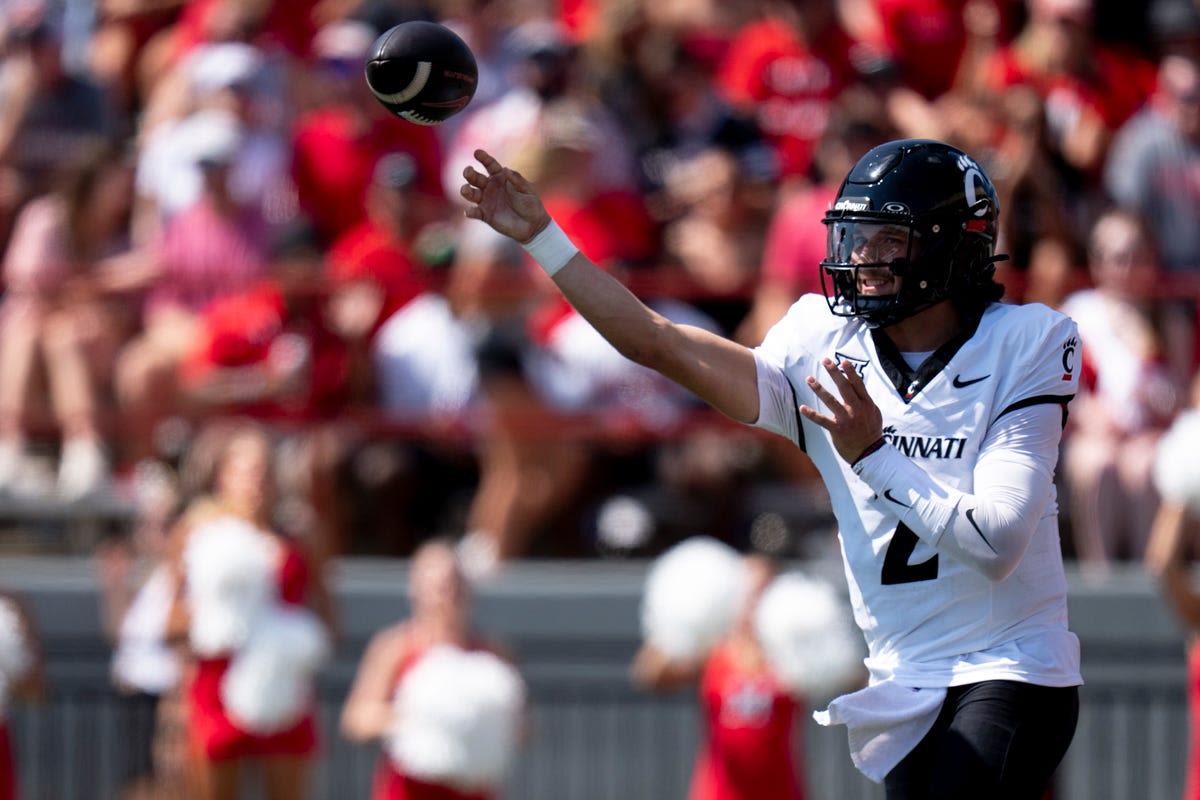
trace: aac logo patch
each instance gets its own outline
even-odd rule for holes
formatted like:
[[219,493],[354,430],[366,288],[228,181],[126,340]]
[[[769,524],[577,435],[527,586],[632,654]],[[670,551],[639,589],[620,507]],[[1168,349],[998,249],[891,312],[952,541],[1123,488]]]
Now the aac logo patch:
[[865,377],[865,369],[871,364],[869,360],[851,356],[835,351],[835,361],[840,364],[843,360],[848,361],[852,364],[855,370],[861,378]]

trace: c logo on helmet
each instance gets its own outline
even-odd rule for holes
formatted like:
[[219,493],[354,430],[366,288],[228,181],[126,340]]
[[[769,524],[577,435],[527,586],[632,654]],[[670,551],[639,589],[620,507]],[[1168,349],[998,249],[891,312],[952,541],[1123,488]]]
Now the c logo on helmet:
[[956,165],[963,171],[964,191],[967,207],[972,210],[973,215],[977,217],[984,217],[989,209],[989,202],[978,202],[982,199],[977,195],[977,187],[986,185],[982,172],[974,160],[965,154],[961,154],[956,160]]

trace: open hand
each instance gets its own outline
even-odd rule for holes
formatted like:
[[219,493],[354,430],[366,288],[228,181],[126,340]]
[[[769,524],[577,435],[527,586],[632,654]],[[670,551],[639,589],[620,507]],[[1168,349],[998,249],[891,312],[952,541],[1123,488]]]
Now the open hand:
[[466,183],[459,189],[462,197],[472,204],[466,211],[467,217],[485,222],[498,232],[522,243],[527,242],[550,223],[550,217],[532,185],[520,174],[502,165],[486,151],[476,150],[474,155],[487,172],[483,173],[468,165],[463,172]]
[[882,413],[868,394],[862,379],[850,361],[844,360],[838,363],[829,358],[824,358],[822,364],[831,377],[841,396],[837,398],[820,383],[815,376],[807,377],[807,384],[830,411],[830,415],[822,415],[810,406],[801,405],[798,410],[804,417],[830,432],[835,449],[849,463],[853,463],[862,453],[882,437]]

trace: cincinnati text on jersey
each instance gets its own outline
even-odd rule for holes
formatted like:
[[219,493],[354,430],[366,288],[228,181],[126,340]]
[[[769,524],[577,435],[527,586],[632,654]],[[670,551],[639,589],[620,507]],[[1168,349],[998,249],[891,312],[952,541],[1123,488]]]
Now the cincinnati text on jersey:
[[964,437],[935,437],[899,434],[893,426],[886,426],[883,432],[884,439],[905,455],[911,458],[942,459],[961,459],[967,439]]

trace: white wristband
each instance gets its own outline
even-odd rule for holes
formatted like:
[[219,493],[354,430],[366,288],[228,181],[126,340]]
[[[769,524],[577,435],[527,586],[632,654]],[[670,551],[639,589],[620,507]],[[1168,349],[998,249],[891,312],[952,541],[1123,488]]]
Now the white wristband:
[[570,261],[579,250],[555,221],[551,219],[550,223],[532,239],[522,246],[551,278]]

